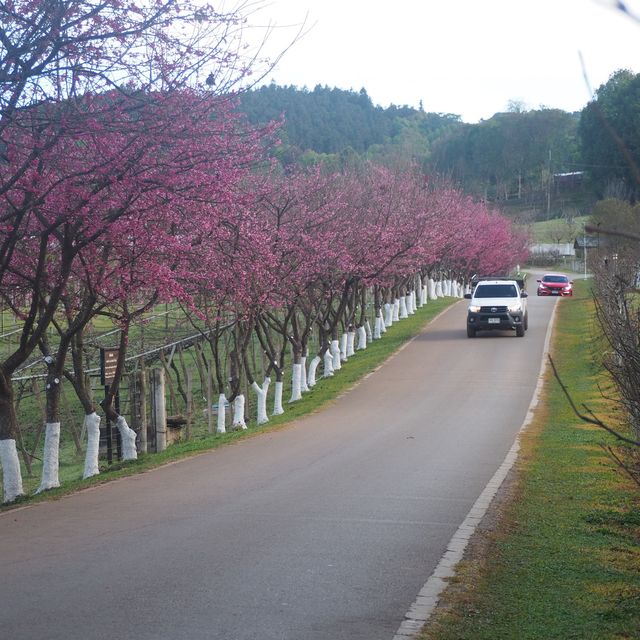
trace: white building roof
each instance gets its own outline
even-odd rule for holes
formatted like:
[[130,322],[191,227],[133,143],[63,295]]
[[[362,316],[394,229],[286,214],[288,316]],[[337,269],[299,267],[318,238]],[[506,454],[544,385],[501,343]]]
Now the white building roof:
[[575,256],[575,249],[572,243],[540,243],[529,246],[532,254],[556,254],[562,256]]

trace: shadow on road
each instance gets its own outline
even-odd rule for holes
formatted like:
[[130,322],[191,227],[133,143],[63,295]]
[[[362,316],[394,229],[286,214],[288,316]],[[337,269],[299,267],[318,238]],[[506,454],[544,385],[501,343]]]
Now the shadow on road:
[[[415,340],[423,341],[438,342],[442,341],[469,340],[466,334],[466,329],[454,328],[450,329],[432,330],[419,335]],[[476,335],[476,339],[489,338],[502,338],[511,336],[515,337],[515,332],[509,331],[488,331],[484,332],[480,332]]]

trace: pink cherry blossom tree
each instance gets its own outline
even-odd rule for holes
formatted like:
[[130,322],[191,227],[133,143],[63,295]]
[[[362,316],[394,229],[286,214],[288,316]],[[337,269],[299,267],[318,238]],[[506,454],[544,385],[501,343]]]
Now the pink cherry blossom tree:
[[[0,222],[0,289],[7,303],[24,322],[19,347],[0,363],[0,452],[5,500],[12,500],[23,492],[15,444],[16,418],[13,406],[12,373],[31,355],[54,317],[76,262],[97,240],[111,233],[136,234],[142,227],[156,223],[149,212],[166,209],[184,186],[184,176],[205,162],[209,183],[226,185],[235,178],[227,172],[232,164],[236,173],[245,170],[253,154],[251,144],[240,150],[237,141],[232,155],[216,153],[208,160],[207,134],[218,140],[234,140],[237,118],[230,118],[231,108],[220,108],[236,83],[245,78],[249,70],[237,54],[235,36],[241,28],[242,14],[223,14],[203,5],[156,0],[142,5],[119,1],[54,3],[22,0],[0,6],[0,140],[1,144],[0,184],[3,212]],[[210,99],[219,95],[220,103],[212,111]],[[210,193],[200,201],[216,202]]]

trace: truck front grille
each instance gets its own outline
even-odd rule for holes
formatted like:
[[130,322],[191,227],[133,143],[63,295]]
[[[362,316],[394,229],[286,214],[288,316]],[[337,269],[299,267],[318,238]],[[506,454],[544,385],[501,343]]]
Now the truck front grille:
[[481,306],[480,312],[483,313],[505,313],[507,310],[507,306]]

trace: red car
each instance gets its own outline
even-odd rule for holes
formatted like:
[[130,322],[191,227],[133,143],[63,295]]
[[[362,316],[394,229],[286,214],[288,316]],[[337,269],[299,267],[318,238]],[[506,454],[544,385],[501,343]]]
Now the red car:
[[573,284],[566,275],[555,273],[544,274],[543,279],[538,279],[537,282],[539,283],[537,291],[537,296],[572,296],[573,292],[572,286]]

